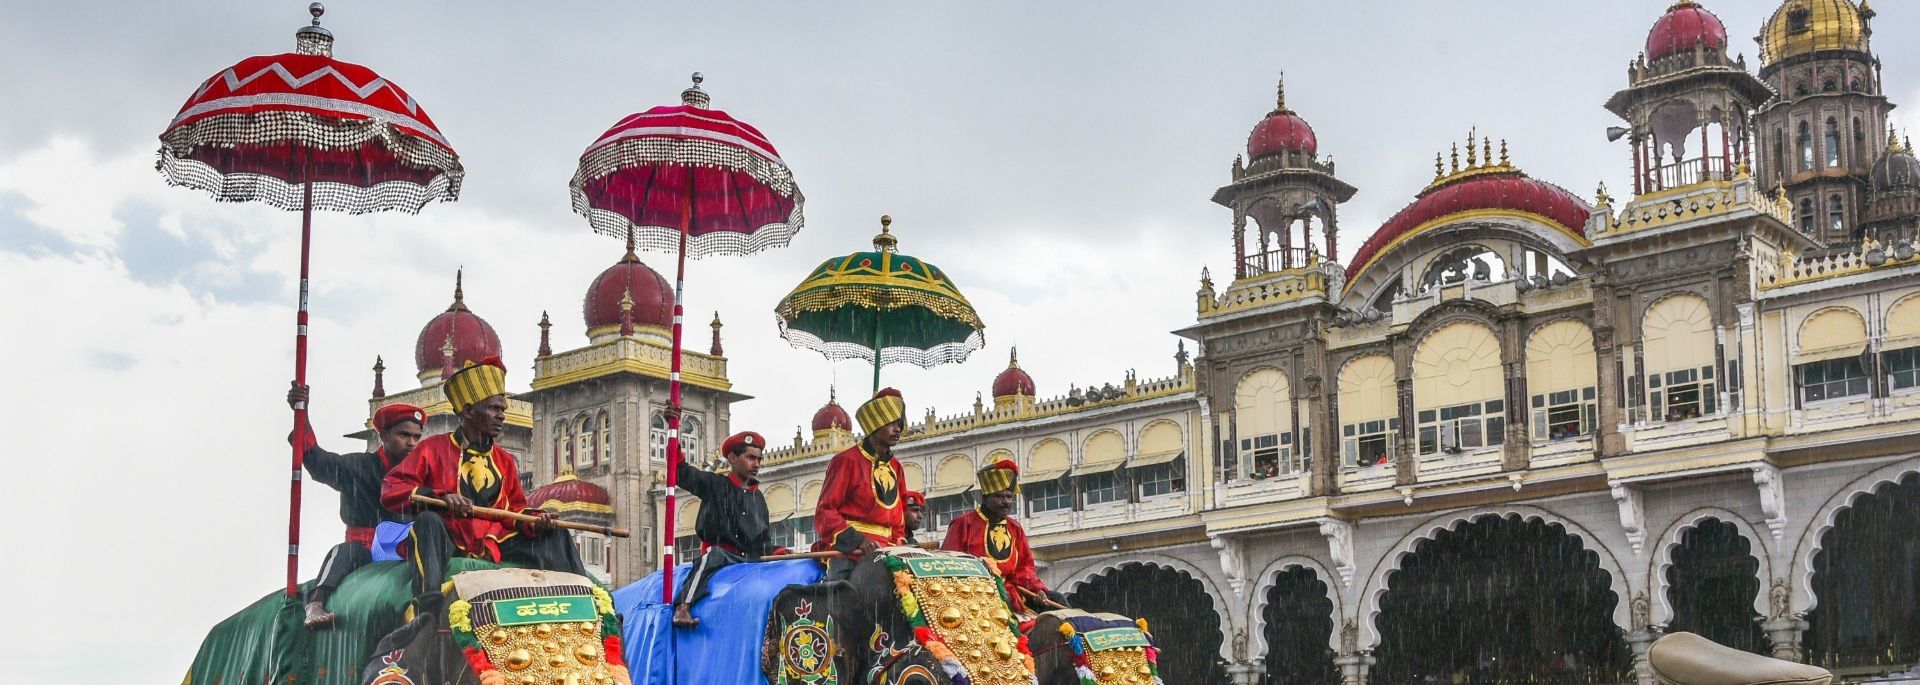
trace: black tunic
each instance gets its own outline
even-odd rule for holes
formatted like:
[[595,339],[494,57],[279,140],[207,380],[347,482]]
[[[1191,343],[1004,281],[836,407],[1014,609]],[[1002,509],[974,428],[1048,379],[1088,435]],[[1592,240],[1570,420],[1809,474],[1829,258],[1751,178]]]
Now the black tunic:
[[410,522],[413,516],[394,512],[383,507],[380,501],[382,482],[393,464],[388,462],[382,450],[376,452],[339,454],[329,452],[316,445],[310,445],[303,457],[305,468],[314,480],[333,488],[340,493],[340,518],[348,528],[371,528],[384,521]]
[[728,474],[718,474],[700,470],[682,462],[677,467],[678,486],[701,499],[701,505],[695,528],[698,539],[711,546],[728,546],[752,559],[772,554],[775,548],[772,542],[767,504],[755,481],[739,484]]

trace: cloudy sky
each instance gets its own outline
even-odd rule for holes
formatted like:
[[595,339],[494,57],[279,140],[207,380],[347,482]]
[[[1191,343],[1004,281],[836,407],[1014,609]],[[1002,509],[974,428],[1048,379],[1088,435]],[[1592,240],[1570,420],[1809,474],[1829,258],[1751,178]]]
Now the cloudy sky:
[[[988,347],[967,363],[931,371],[889,367],[885,382],[903,388],[914,409],[962,412],[1002,366],[1013,342],[1046,397],[1080,385],[1171,374],[1176,328],[1190,322],[1199,269],[1229,270],[1229,212],[1208,202],[1286,70],[1289,97],[1358,194],[1342,211],[1346,255],[1430,179],[1432,155],[1473,128],[1509,140],[1515,164],[1588,197],[1598,181],[1625,188],[1629,156],[1602,135],[1615,121],[1601,108],[1667,1],[1261,2],[413,3],[336,0],[326,18],[340,59],[372,66],[419,98],[460,152],[469,174],[460,201],[409,215],[316,217],[312,382],[320,431],[345,434],[362,420],[374,356],[389,360],[389,389],[412,387],[409,353],[420,327],[449,302],[455,268],[465,266],[467,303],[501,333],[516,388],[528,383],[541,311],[552,313],[556,349],[585,344],[579,297],[622,248],[570,213],[565,189],[580,149],[625,113],[675,101],[690,71],[703,70],[716,106],[758,126],[774,140],[807,194],[807,227],[785,251],[693,262],[687,302],[694,322],[720,311],[737,388],[758,398],[735,407],[733,424],[784,438],[825,399],[829,383],[863,389],[867,371],[786,346],[773,327],[772,304],[821,258],[866,247],[882,213],[893,214],[902,249],[945,267],[988,322]],[[305,2],[5,2],[0,4],[0,169],[0,411],[9,435],[3,491],[18,519],[0,584],[14,589],[0,623],[0,654],[16,682],[176,682],[208,626],[281,582],[287,414],[298,216],[167,187],[153,171],[157,134],[199,81],[244,56],[289,51]],[[1920,104],[1920,8],[1885,2],[1876,24],[1890,97]],[[1746,55],[1772,1],[1711,2]],[[307,533],[316,553],[339,538],[331,491],[308,499]],[[100,659],[96,631],[123,637]],[[665,272],[669,256],[645,257]]]

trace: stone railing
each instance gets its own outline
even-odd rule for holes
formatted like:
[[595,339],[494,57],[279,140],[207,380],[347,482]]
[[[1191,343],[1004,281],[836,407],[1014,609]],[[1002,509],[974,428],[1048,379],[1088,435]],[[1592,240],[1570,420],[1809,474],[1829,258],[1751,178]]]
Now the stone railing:
[[1742,211],[1751,211],[1772,217],[1786,225],[1792,226],[1792,207],[1782,194],[1770,197],[1759,191],[1755,182],[1743,169],[1730,181],[1710,181],[1649,193],[1634,199],[1616,216],[1607,197],[1602,193],[1588,221],[1587,233],[1596,238],[1659,227]]
[[[1000,409],[988,409],[977,400],[973,411],[944,417],[930,413],[918,421],[909,420],[904,442],[933,438],[1001,424],[1039,419],[1123,405],[1135,402],[1171,396],[1194,390],[1194,376],[1192,366],[1183,366],[1180,375],[1142,381],[1130,375],[1118,386],[1109,384],[1097,389],[1075,390],[1067,395]],[[763,464],[770,466],[793,462],[839,451],[852,443],[829,441],[812,441],[768,451],[763,458]]]
[[[667,378],[671,369],[671,350],[665,346],[632,337],[623,337],[536,359],[536,378],[532,387],[541,389],[580,378],[618,370],[627,370]],[[709,388],[729,389],[726,359],[685,350],[682,359],[682,377],[689,382]]]
[[1197,302],[1197,315],[1203,318],[1287,303],[1313,297],[1327,298],[1340,287],[1344,279],[1344,270],[1336,263],[1322,259],[1316,254],[1310,254],[1305,266],[1268,272],[1235,281],[1222,293],[1214,295],[1210,283],[1203,283]]
[[1802,258],[1789,251],[1781,253],[1777,263],[1759,268],[1759,286],[1763,289],[1772,289],[1866,272],[1880,268],[1903,266],[1920,263],[1916,258],[1920,246],[1911,241],[1883,245],[1869,236],[1855,249],[1845,252],[1833,252],[1824,255]]

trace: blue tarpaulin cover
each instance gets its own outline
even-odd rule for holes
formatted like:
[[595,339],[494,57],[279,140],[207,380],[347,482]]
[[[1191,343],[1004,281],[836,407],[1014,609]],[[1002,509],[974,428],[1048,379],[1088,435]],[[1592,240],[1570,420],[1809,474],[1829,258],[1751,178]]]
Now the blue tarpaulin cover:
[[[707,596],[694,606],[692,614],[702,622],[693,629],[675,629],[671,624],[672,608],[660,603],[662,577],[658,571],[612,593],[615,606],[623,621],[624,652],[635,685],[765,685],[765,678],[760,669],[760,656],[766,617],[777,594],[788,585],[817,583],[823,575],[821,564],[811,559],[737,564],[716,571],[709,584]],[[683,586],[692,565],[686,563],[675,568],[675,583]]]

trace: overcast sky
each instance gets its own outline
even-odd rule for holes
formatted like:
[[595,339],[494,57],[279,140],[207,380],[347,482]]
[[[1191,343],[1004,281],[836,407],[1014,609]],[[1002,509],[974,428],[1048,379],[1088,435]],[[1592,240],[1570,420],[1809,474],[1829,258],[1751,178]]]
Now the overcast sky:
[[[461,199],[411,215],[316,216],[311,370],[316,424],[324,435],[354,431],[363,417],[374,355],[386,356],[389,390],[412,388],[411,348],[421,326],[449,303],[455,268],[466,266],[466,302],[501,333],[514,389],[528,384],[542,310],[551,312],[556,350],[585,344],[580,299],[589,281],[623,251],[569,211],[566,185],[581,149],[624,114],[676,101],[690,71],[703,71],[715,106],[757,126],[774,141],[807,195],[807,228],[784,251],[692,262],[687,303],[692,323],[721,312],[735,388],[757,398],[734,407],[733,424],[785,441],[839,382],[850,400],[864,394],[868,373],[855,361],[834,366],[777,338],[771,306],[821,259],[866,247],[882,213],[893,214],[901,249],[945,268],[987,321],[988,346],[966,363],[932,371],[890,366],[884,381],[905,391],[912,416],[968,410],[1016,344],[1043,397],[1080,385],[1170,375],[1177,328],[1191,322],[1199,270],[1230,271],[1230,212],[1209,202],[1286,70],[1290,106],[1310,121],[1343,179],[1361,190],[1341,211],[1345,256],[1431,178],[1431,157],[1473,128],[1509,142],[1517,166],[1589,198],[1598,181],[1625,188],[1629,154],[1602,133],[1617,122],[1601,107],[1668,1],[1257,2],[414,3],[337,0],[326,17],[340,59],[371,66],[415,95],[458,149],[468,173]],[[0,622],[0,657],[17,683],[177,683],[206,628],[281,583],[285,469],[298,216],[167,187],[153,170],[158,133],[201,80],[245,56],[290,51],[306,2],[5,2],[0,14],[0,412],[8,439],[3,492],[16,517],[0,584],[12,589]],[[1920,7],[1883,2],[1875,25],[1890,98],[1920,104]],[[306,574],[340,534],[331,491],[308,489]],[[1775,2],[1710,2],[1753,65],[1755,34]],[[642,255],[670,277],[670,256]]]

